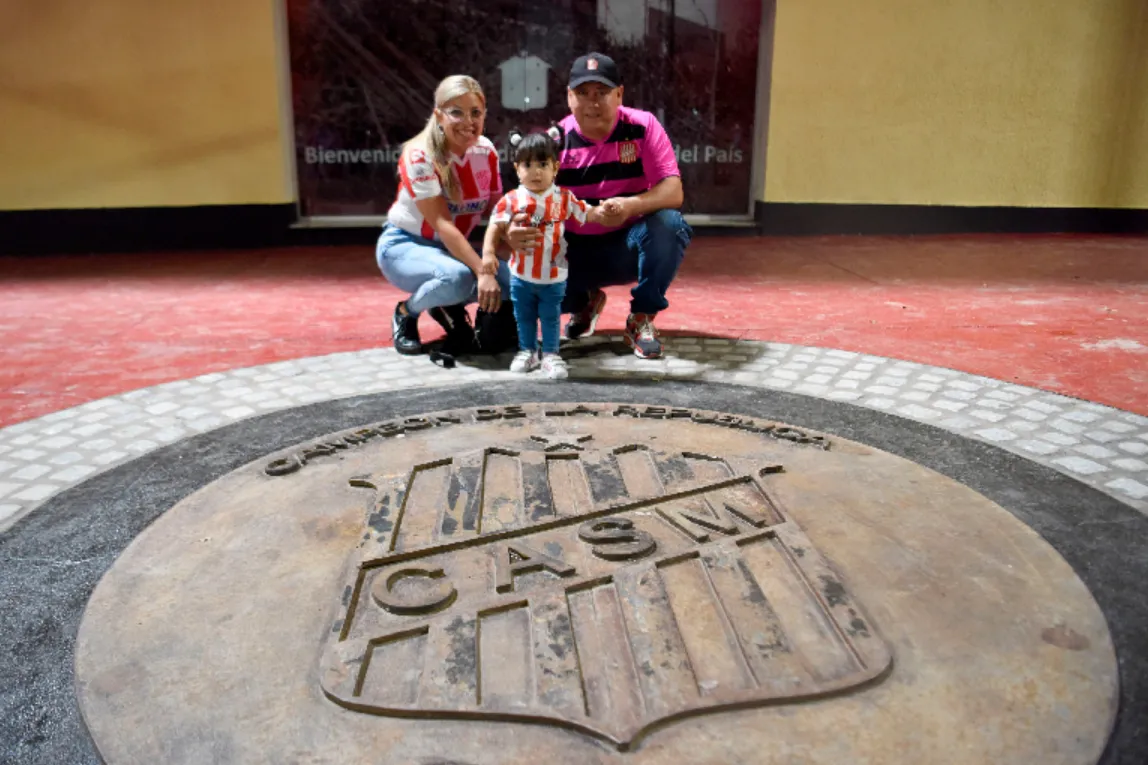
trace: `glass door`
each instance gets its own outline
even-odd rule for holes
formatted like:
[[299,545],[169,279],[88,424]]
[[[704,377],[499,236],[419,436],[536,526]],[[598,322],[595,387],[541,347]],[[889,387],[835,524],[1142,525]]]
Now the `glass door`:
[[625,83],[625,104],[656,113],[675,145],[686,191],[684,213],[711,216],[749,216],[751,206],[761,0],[286,0],[297,180],[301,217],[318,222],[362,217],[383,219],[395,195],[398,156],[402,142],[419,131],[431,112],[434,87],[443,76],[459,73],[472,75],[483,85],[488,103],[487,135],[503,153],[503,177],[508,187],[517,183],[505,156],[509,130],[545,129],[566,116],[566,80],[571,61],[592,49],[614,57]]

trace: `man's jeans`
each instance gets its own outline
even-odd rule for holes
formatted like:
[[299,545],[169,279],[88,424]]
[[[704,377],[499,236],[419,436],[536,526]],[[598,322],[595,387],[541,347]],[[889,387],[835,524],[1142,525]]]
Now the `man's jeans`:
[[661,210],[636,222],[629,228],[598,235],[567,234],[569,273],[563,312],[574,313],[586,307],[593,289],[607,286],[637,283],[631,291],[631,313],[654,314],[669,307],[665,295],[677,272],[694,232],[677,210]]

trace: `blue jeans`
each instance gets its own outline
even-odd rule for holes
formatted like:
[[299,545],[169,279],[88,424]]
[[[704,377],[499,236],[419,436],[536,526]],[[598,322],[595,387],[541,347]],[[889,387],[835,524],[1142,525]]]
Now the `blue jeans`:
[[[408,312],[416,316],[430,308],[475,302],[477,298],[477,279],[471,269],[449,254],[442,244],[409,233],[387,223],[377,242],[376,259],[383,276],[396,287],[410,294],[406,302]],[[510,272],[506,263],[500,261],[497,279],[504,300],[510,294]]]
[[571,313],[585,309],[594,288],[637,283],[631,291],[631,312],[653,314],[669,307],[665,295],[677,272],[693,234],[692,229],[677,210],[660,210],[638,221],[628,228],[599,235],[585,235],[567,234],[569,273],[563,312]]
[[561,306],[566,286],[566,282],[558,282],[547,284],[538,284],[521,279],[512,273],[510,287],[519,340],[519,349],[523,351],[535,351],[538,343],[538,324],[541,323],[542,343],[542,352],[552,354],[559,351]]

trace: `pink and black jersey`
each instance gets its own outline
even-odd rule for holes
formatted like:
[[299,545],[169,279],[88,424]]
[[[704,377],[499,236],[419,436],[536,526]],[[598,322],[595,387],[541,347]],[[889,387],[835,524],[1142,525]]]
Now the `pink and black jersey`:
[[[618,109],[617,123],[606,140],[595,142],[581,136],[574,115],[569,115],[559,123],[564,132],[564,145],[560,152],[560,167],[556,182],[593,206],[610,197],[635,196],[648,190],[665,178],[680,175],[673,147],[664,129],[652,113],[623,106]],[[570,233],[597,234],[613,230],[597,224],[571,224]]]
[[[497,150],[487,138],[481,136],[477,144],[460,157],[451,154],[450,169],[458,184],[459,200],[446,199],[455,226],[467,237],[478,224],[492,200],[502,193],[502,187]],[[415,202],[444,194],[443,189],[432,161],[423,150],[413,149],[404,152],[399,163],[400,184],[395,200],[388,212],[388,221],[406,232],[440,242],[436,233],[419,211]]]
[[525,213],[530,220],[529,224],[542,230],[542,240],[530,251],[513,251],[510,263],[511,273],[526,281],[543,284],[563,281],[567,278],[568,268],[566,258],[565,221],[569,219],[579,223],[585,223],[589,206],[567,190],[553,186],[545,192],[536,194],[521,186],[500,198],[491,217],[491,224],[506,223],[519,213]]

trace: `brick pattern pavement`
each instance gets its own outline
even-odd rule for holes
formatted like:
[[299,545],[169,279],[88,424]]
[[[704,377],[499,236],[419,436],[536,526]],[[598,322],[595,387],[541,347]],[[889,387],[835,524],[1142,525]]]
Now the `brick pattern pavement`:
[[[839,350],[756,341],[690,337],[668,339],[665,358],[643,362],[624,350],[618,337],[604,336],[565,348],[572,379],[669,379],[727,383],[778,390],[849,403],[928,424],[995,445],[1059,471],[1148,513],[1148,418],[1105,406],[948,369]],[[327,400],[418,387],[474,384],[481,381],[522,379],[506,371],[510,356],[445,371],[422,357],[403,357],[389,349],[372,349],[243,368],[141,389],[89,403],[0,429],[0,532],[35,509],[47,499],[97,473],[187,437],[264,413]]]

